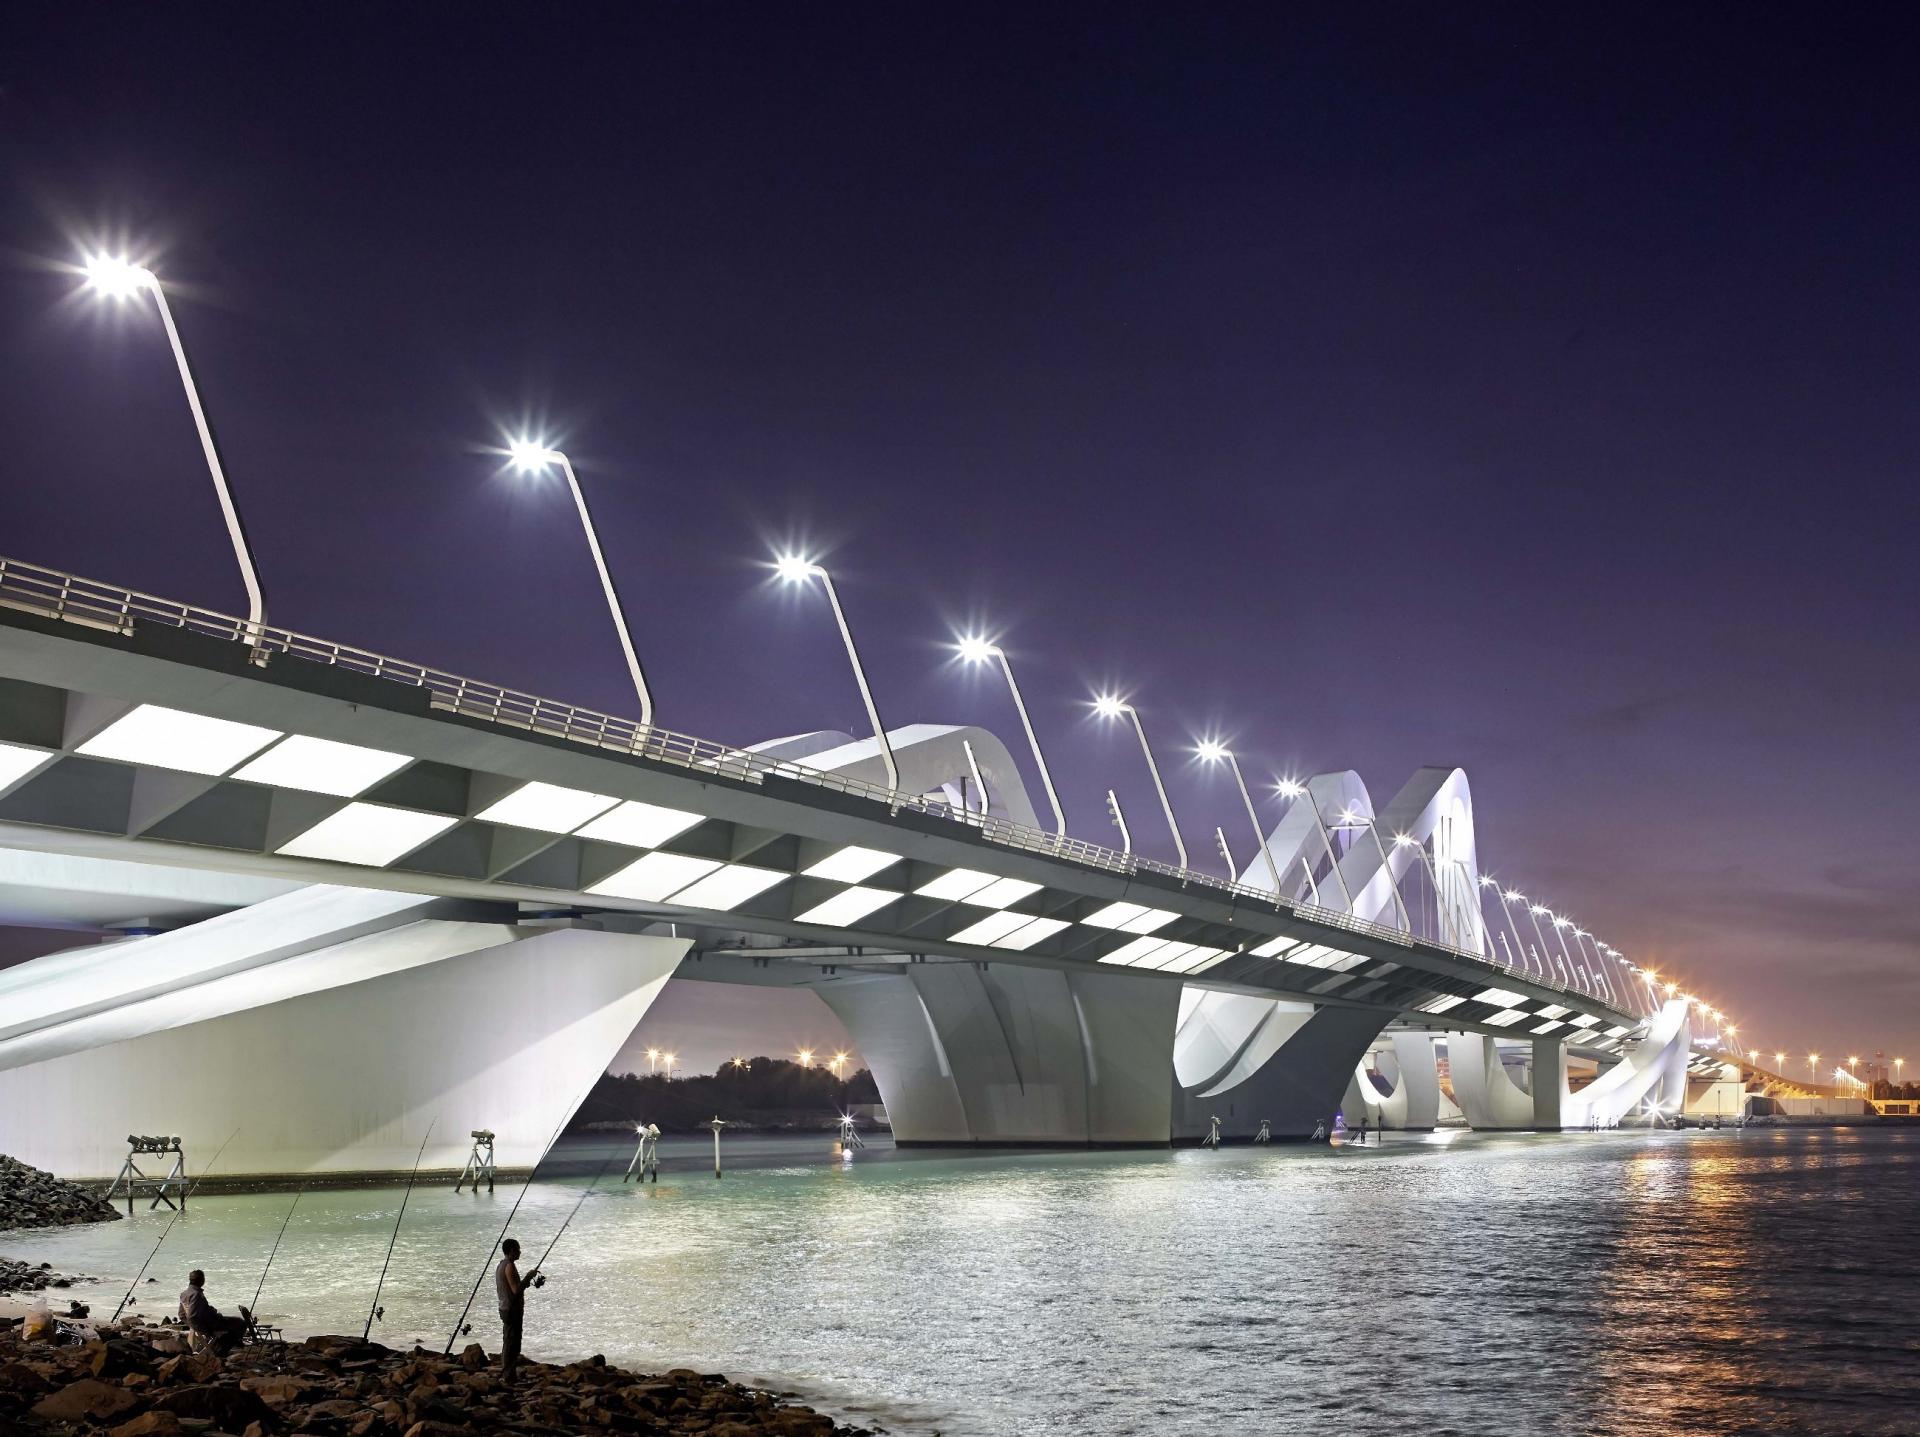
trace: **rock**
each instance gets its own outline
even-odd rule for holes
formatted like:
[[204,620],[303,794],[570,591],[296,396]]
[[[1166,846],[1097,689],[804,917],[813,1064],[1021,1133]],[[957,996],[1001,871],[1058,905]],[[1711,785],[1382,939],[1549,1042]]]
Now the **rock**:
[[260,1421],[264,1426],[274,1422],[272,1411],[257,1394],[237,1387],[196,1385],[179,1388],[156,1397],[152,1406],[183,1418],[209,1420],[218,1428],[228,1432],[240,1431],[251,1422]]
[[33,1414],[51,1420],[75,1422],[85,1419],[100,1421],[128,1411],[137,1405],[139,1399],[117,1384],[94,1378],[82,1378],[41,1399],[32,1409]]
[[242,1389],[254,1392],[272,1407],[279,1407],[301,1401],[317,1390],[315,1384],[293,1374],[271,1374],[242,1378],[239,1385]]
[[427,1419],[416,1422],[406,1430],[404,1437],[469,1437],[469,1431],[467,1427],[439,1420]]
[[118,1219],[121,1215],[111,1205],[85,1189],[5,1155],[0,1155],[0,1229],[21,1228],[40,1228]]
[[470,1343],[461,1351],[459,1360],[463,1368],[470,1370],[477,1370],[486,1367],[488,1360],[486,1352],[479,1343]]
[[177,1417],[166,1411],[149,1411],[111,1429],[111,1437],[177,1437],[185,1431]]

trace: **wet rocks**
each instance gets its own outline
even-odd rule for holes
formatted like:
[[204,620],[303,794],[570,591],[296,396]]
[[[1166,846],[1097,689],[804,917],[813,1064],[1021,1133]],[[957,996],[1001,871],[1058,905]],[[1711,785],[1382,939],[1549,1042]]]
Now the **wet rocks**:
[[110,1204],[86,1189],[0,1153],[0,1228],[41,1228],[115,1219],[121,1215]]
[[64,1289],[70,1287],[77,1281],[87,1281],[91,1279],[78,1279],[53,1271],[48,1264],[30,1264],[0,1257],[0,1293],[43,1290],[49,1288]]
[[839,1426],[829,1417],[760,1390],[681,1367],[657,1376],[623,1371],[598,1356],[563,1366],[524,1362],[515,1384],[504,1383],[497,1362],[475,1343],[454,1357],[418,1348],[403,1353],[347,1337],[318,1336],[301,1343],[261,1342],[236,1349],[223,1360],[209,1353],[177,1355],[178,1329],[125,1322],[81,1346],[25,1341],[18,1321],[0,1323],[0,1431],[54,1434],[106,1433],[113,1437],[174,1437],[187,1433],[241,1437],[281,1437],[294,1433],[336,1434],[340,1437],[477,1437],[481,1434],[699,1434],[703,1437],[864,1437],[865,1429]]

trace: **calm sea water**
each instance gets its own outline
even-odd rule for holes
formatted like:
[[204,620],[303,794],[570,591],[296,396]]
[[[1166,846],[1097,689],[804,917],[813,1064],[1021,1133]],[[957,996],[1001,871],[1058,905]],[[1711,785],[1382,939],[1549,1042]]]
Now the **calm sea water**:
[[[552,1281],[529,1300],[528,1351],[559,1361],[597,1351],[634,1366],[689,1365],[796,1391],[848,1416],[899,1432],[1026,1433],[1459,1432],[1463,1433],[1912,1432],[1920,1426],[1920,1130],[1847,1130],[1403,1138],[1382,1147],[954,1157],[865,1152],[843,1165],[824,1138],[771,1151],[772,1166],[712,1174],[671,1170],[646,1190],[618,1187],[619,1166],[587,1199],[547,1265]],[[292,1332],[360,1331],[401,1195],[396,1189],[309,1193],[299,1203],[260,1306]],[[489,1197],[416,1190],[394,1251],[377,1339],[442,1345],[516,1190]],[[202,1265],[221,1308],[249,1299],[290,1194],[199,1197],[159,1253],[141,1310],[169,1310],[187,1267]],[[0,1238],[0,1252],[128,1282],[165,1221],[142,1214],[135,1222]],[[513,1228],[535,1257],[588,1184],[585,1178],[533,1185]],[[484,1288],[474,1331],[491,1346],[496,1333]]]

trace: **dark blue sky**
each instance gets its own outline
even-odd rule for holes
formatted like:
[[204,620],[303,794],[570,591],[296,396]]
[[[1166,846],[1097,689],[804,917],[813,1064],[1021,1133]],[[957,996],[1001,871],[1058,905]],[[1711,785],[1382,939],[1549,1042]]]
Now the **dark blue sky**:
[[[1107,840],[1102,791],[1118,788],[1143,849],[1165,848],[1137,754],[1083,718],[1090,689],[1131,690],[1169,756],[1188,733],[1221,731],[1257,773],[1357,767],[1383,802],[1420,763],[1464,764],[1474,781],[1483,862],[1645,961],[1682,971],[1768,1048],[1917,1051],[1915,465],[1920,450],[1914,25],[1895,7],[1798,13],[1728,7],[986,9],[878,7],[14,7],[0,31],[0,138],[8,173],[0,291],[0,551],[231,610],[243,599],[158,328],[80,301],[58,264],[101,239],[129,241],[168,279],[280,623],[625,712],[624,674],[563,492],[504,478],[477,448],[528,415],[576,457],[668,725],[729,741],[862,721],[824,606],[772,593],[756,563],[798,539],[832,561],[890,721],[971,719],[1018,736],[1003,690],[954,669],[940,646],[955,627],[986,624],[1013,652],[1078,835]],[[1215,822],[1240,835],[1227,785],[1175,761],[1174,795],[1196,855]]]

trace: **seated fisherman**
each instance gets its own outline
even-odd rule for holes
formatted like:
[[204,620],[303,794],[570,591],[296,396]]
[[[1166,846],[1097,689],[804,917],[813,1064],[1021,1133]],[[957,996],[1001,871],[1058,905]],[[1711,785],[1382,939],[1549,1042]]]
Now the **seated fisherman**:
[[244,1305],[239,1307],[240,1317],[222,1315],[204,1295],[204,1272],[197,1269],[188,1274],[188,1286],[179,1297],[179,1316],[189,1331],[191,1345],[195,1351],[211,1350],[223,1356],[235,1346],[251,1325],[251,1314]]

